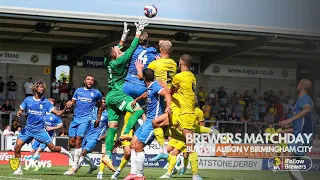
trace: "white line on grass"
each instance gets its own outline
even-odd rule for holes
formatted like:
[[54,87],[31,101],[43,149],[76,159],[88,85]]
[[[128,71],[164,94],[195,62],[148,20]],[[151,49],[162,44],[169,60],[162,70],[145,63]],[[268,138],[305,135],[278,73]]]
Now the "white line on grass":
[[6,176],[0,176],[0,178],[9,179],[13,179],[26,180],[41,180],[43,179],[38,179],[26,178],[20,177]]

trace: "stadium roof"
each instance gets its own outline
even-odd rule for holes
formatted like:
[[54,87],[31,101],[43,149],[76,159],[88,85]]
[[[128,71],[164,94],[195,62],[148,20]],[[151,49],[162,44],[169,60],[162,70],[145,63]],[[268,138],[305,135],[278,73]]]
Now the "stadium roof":
[[[167,19],[158,19],[153,22],[152,18],[150,24],[146,30],[149,34],[150,45],[157,46],[157,42],[162,39],[167,39],[172,41],[174,46],[174,51],[180,53],[186,53],[203,56],[208,56],[212,61],[205,61],[201,67],[202,71],[214,61],[228,58],[251,59],[293,60],[306,61],[313,61],[318,59],[320,54],[320,37],[290,35],[286,34],[286,30],[274,29],[261,29],[257,27],[238,26],[215,24],[210,23]],[[132,22],[136,21],[138,17],[107,15],[88,13],[87,14],[61,11],[0,7],[0,42],[11,43],[19,43],[29,45],[47,45],[51,46],[55,49],[64,49],[69,55],[69,57],[78,57],[94,50],[99,49],[107,45],[115,45],[121,36],[123,23],[125,21],[130,23],[132,31],[134,30]],[[36,25],[39,23],[47,23],[51,27],[49,32],[45,33],[36,31]],[[187,41],[181,41],[175,40],[184,36],[175,33],[180,33],[189,36]],[[127,39],[130,41],[134,36],[131,36]]]

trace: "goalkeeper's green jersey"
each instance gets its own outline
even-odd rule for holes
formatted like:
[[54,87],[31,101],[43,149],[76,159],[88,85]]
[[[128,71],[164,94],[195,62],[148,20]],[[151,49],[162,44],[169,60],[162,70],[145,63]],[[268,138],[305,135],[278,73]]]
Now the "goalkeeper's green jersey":
[[124,83],[124,80],[127,74],[127,65],[131,59],[131,57],[137,46],[138,46],[139,38],[134,38],[130,46],[124,53],[122,56],[115,60],[109,60],[105,58],[104,61],[108,75],[108,85],[109,91],[115,89],[123,90],[122,89]]

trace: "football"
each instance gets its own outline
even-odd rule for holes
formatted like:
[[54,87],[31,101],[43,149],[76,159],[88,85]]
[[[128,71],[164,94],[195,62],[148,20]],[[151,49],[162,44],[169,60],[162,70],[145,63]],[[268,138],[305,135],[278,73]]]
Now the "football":
[[144,15],[149,18],[152,18],[156,16],[158,11],[156,7],[153,5],[146,5],[144,8]]

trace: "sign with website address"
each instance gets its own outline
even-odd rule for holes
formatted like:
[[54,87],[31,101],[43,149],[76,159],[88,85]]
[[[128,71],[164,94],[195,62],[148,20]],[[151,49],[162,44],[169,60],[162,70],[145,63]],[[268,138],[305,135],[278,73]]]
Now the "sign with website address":
[[51,63],[51,55],[46,53],[23,52],[5,51],[0,51],[0,63],[20,64],[35,65],[50,65]]
[[230,65],[214,64],[212,64],[205,70],[204,75],[227,76],[240,77],[258,78],[271,79],[278,79],[291,80],[295,80],[296,78],[296,69],[277,68],[263,67],[244,66]]

